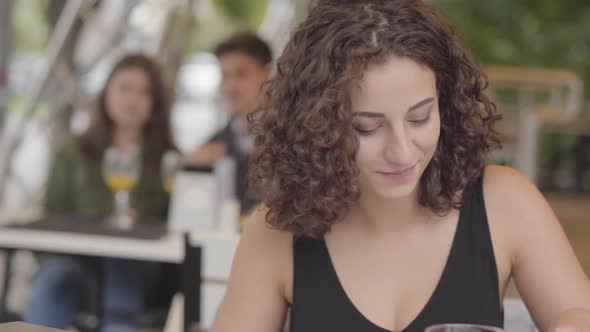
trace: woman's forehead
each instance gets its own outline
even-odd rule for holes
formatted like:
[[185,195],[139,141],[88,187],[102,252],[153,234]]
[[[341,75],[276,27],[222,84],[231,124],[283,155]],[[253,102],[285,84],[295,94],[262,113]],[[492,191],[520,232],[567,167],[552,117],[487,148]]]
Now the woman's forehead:
[[358,112],[380,112],[385,108],[399,108],[405,111],[413,110],[417,104],[423,102],[427,99],[436,97],[436,79],[433,71],[427,67],[407,58],[391,57],[388,61],[369,67],[359,82],[350,91],[350,96],[353,108]]

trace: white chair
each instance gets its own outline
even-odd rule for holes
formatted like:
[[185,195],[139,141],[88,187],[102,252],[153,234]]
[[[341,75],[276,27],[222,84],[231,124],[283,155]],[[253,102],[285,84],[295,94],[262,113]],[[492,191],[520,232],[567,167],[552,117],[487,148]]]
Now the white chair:
[[523,301],[519,298],[510,298],[505,298],[503,303],[504,307],[504,330],[508,332],[534,332],[538,331]]
[[[225,294],[230,273],[232,261],[239,241],[239,234],[228,232],[213,232],[195,231],[190,234],[191,245],[202,247],[202,274],[201,295],[200,330],[207,331],[211,329],[218,310],[221,304]],[[177,294],[173,300],[168,315],[168,319],[165,326],[164,331],[168,332],[179,331],[182,325],[184,307],[182,295]]]

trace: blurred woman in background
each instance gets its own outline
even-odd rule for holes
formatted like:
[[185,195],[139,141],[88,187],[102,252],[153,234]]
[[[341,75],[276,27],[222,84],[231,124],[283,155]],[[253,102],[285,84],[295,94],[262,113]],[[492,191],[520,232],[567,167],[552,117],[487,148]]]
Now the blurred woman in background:
[[[167,215],[169,196],[165,189],[160,175],[162,157],[168,150],[175,150],[171,137],[169,125],[169,107],[158,66],[147,56],[136,54],[123,57],[113,68],[97,101],[96,112],[88,129],[82,136],[62,146],[56,153],[47,184],[44,206],[47,214],[51,216],[73,216],[81,219],[104,220],[117,209],[119,221],[125,219],[127,224],[118,226],[129,227],[136,221],[163,222]],[[63,328],[74,323],[77,316],[86,305],[92,285],[90,281],[97,279],[96,270],[101,271],[104,290],[102,295],[103,331],[131,331],[137,329],[136,319],[144,308],[145,272],[157,270],[156,264],[119,259],[108,259],[100,260],[97,268],[91,259],[77,256],[56,256],[43,260],[32,282],[30,302],[24,319],[31,323],[58,328]]]

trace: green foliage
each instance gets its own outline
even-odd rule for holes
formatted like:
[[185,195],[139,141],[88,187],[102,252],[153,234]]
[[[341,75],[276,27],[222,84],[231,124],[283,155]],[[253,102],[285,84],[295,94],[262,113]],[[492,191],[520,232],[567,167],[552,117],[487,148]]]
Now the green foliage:
[[251,28],[256,28],[261,22],[264,16],[265,10],[267,7],[268,0],[213,0],[214,5],[227,17],[227,19],[239,25],[249,26]]
[[217,43],[224,39],[234,32],[243,30],[256,31],[264,17],[267,8],[268,0],[213,0],[214,5],[205,13],[200,13],[196,23],[191,32],[190,44],[186,49],[187,54],[191,54],[201,51],[211,51]]
[[[590,82],[590,2],[586,0],[497,0],[489,1],[467,0],[432,0],[431,3],[442,11],[470,49],[478,61],[482,63],[507,64],[540,67],[552,67],[569,68],[579,73],[586,82]],[[590,97],[590,84],[586,84],[586,95]]]
[[49,30],[46,12],[48,4],[48,0],[19,0],[13,2],[12,22],[13,34],[13,46],[15,51],[32,51],[34,52],[43,51],[47,43]]
[[[459,34],[478,62],[489,64],[505,64],[536,67],[570,68],[581,76],[585,84],[585,93],[587,100],[590,96],[590,1],[586,0],[493,0],[489,1],[471,0],[431,0],[431,4],[440,9]],[[569,147],[579,138],[576,134],[560,133],[542,135],[540,142],[540,160],[543,165],[549,162],[557,150]],[[566,167],[572,161],[569,155],[561,159],[562,166]],[[588,113],[590,108],[586,107]]]

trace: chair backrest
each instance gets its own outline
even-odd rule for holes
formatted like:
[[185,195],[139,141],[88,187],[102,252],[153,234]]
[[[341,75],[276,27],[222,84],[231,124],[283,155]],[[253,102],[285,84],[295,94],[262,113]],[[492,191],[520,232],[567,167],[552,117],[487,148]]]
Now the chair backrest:
[[513,90],[519,94],[517,102],[526,102],[531,103],[541,122],[549,124],[556,123],[568,123],[576,119],[580,111],[583,99],[583,83],[580,77],[572,71],[564,69],[532,68],[511,66],[489,65],[483,68],[488,77],[492,95],[496,97],[499,90]]
[[496,104],[499,111],[503,116],[503,120],[499,122],[496,128],[502,136],[503,149],[492,156],[494,162],[511,165],[527,176],[532,182],[536,183],[538,170],[538,145],[540,133],[545,130],[562,131],[569,128],[575,121],[580,113],[583,97],[583,83],[577,74],[569,70],[561,69],[534,68],[510,66],[488,65],[483,68],[488,77],[489,87],[487,91]]
[[191,236],[191,244],[202,248],[202,271],[201,300],[201,316],[200,326],[206,330],[211,328],[220,305],[223,300],[227,286],[234,255],[240,238],[239,234],[230,232],[209,232],[195,231]]

